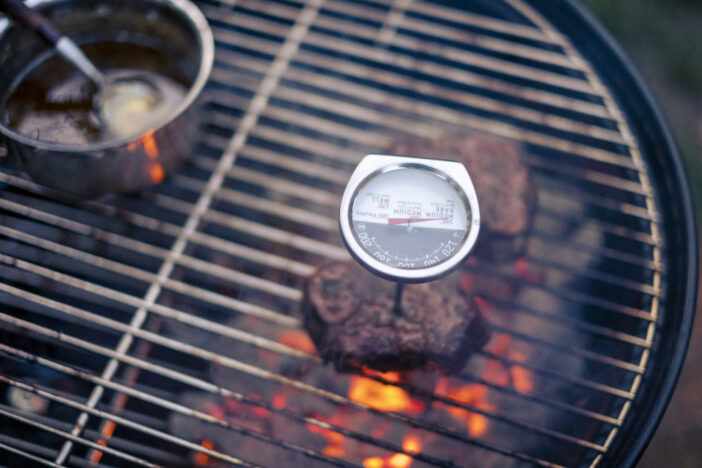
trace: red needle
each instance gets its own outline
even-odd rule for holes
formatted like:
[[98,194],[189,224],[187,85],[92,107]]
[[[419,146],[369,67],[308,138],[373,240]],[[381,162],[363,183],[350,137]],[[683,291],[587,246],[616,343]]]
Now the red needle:
[[437,221],[451,219],[449,218],[388,218],[388,224],[392,225],[397,224],[403,224],[413,222],[411,223],[430,221]]

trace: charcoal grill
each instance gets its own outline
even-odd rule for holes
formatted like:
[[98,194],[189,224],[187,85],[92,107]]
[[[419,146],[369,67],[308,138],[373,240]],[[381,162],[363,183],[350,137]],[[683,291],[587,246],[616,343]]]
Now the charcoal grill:
[[[206,118],[197,152],[169,181],[139,196],[105,197],[96,201],[69,199],[34,184],[17,171],[10,153],[0,173],[1,372],[0,441],[2,464],[9,466],[394,466],[632,466],[649,439],[672,392],[687,344],[695,295],[697,255],[690,197],[678,154],[651,98],[617,46],[576,3],[539,0],[449,1],[211,0],[198,2],[214,29],[217,47]],[[481,132],[521,143],[540,191],[526,256],[513,264],[468,265],[467,272],[475,282],[490,285],[483,293],[494,338],[457,376],[377,374],[339,375],[322,364],[301,333],[298,311],[304,279],[322,262],[349,258],[339,239],[335,214],[347,176],[361,157],[402,139]]]

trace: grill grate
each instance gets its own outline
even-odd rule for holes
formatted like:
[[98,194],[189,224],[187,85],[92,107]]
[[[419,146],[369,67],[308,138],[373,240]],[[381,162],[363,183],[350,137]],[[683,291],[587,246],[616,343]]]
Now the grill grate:
[[[627,419],[655,342],[666,269],[654,195],[635,139],[606,87],[566,38],[520,0],[470,3],[458,9],[442,2],[313,0],[309,1],[199,1],[213,28],[217,46],[215,67],[207,93],[207,120],[197,152],[169,182],[137,197],[106,197],[98,201],[67,200],[30,182],[8,167],[0,173],[0,262],[3,338],[0,342],[6,396],[21,389],[50,403],[43,415],[0,405],[0,451],[47,466],[214,464],[218,461],[239,466],[272,466],[273,460],[317,466],[362,466],[357,454],[331,451],[307,435],[327,430],[357,442],[364,454],[405,454],[415,466],[472,466],[474,456],[486,465],[597,466]],[[521,141],[539,188],[539,202],[525,264],[545,278],[540,281],[503,266],[468,267],[470,272],[519,291],[510,299],[496,293],[484,295],[496,308],[490,318],[498,338],[474,357],[455,382],[485,387],[496,403],[487,406],[439,394],[417,381],[397,383],[375,374],[364,378],[404,390],[415,399],[484,418],[491,430],[483,437],[433,420],[431,414],[381,410],[346,396],[350,376],[334,375],[315,354],[277,340],[276,332],[300,329],[298,310],[304,278],[325,260],[349,258],[337,234],[336,210],[347,176],[362,156],[409,137],[463,134],[470,130]],[[400,432],[379,437],[353,423],[278,404],[271,396],[283,388],[307,405],[345,413],[371,424],[387,424],[443,442],[418,453],[403,446]],[[184,401],[182,394],[216,397],[280,419],[288,430],[261,429],[253,422],[225,417]],[[208,446],[173,430],[178,414],[192,426],[220,428],[243,448]],[[527,390],[485,375],[489,366],[529,373],[535,385]],[[509,340],[528,360],[499,350],[499,340]],[[279,361],[309,370],[301,377],[285,374]]]

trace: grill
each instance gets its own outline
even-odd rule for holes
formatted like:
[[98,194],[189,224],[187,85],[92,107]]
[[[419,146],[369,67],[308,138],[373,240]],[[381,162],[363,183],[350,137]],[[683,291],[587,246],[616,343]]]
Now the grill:
[[[207,117],[196,154],[167,182],[138,196],[108,196],[96,201],[70,199],[32,183],[17,170],[10,154],[0,174],[1,366],[0,445],[4,463],[13,466],[333,466],[396,467],[449,466],[625,466],[633,464],[651,435],[671,393],[686,347],[695,294],[696,248],[689,194],[679,159],[654,105],[618,50],[576,4],[538,0],[450,2],[418,0],[206,1],[199,2],[216,35],[216,64],[207,92]],[[304,281],[322,262],[349,258],[339,239],[336,212],[346,179],[360,158],[404,139],[480,132],[520,142],[538,187],[538,201],[526,256],[511,264],[467,265],[466,275],[483,285],[494,338],[458,375],[338,374],[322,363],[301,331],[299,311]]]

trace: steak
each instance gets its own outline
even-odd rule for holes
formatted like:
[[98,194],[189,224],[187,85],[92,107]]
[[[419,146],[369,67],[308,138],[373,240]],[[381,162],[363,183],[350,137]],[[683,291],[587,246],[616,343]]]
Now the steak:
[[489,330],[474,300],[460,293],[460,275],[452,275],[433,283],[411,284],[404,286],[401,314],[393,312],[396,283],[381,279],[371,274],[354,262],[334,262],[321,267],[307,281],[304,311],[304,325],[322,358],[341,372],[359,371],[363,366],[381,371],[398,371],[415,369],[421,367],[431,367],[450,372],[458,372],[472,353],[481,348],[489,340]]
[[387,149],[387,154],[455,160],[464,164],[469,173],[477,194],[481,216],[481,231],[473,253],[479,258],[490,260],[511,260],[524,253],[536,202],[536,191],[529,172],[518,146],[508,141],[480,135],[465,137],[440,137],[429,139],[419,139],[396,142]]

